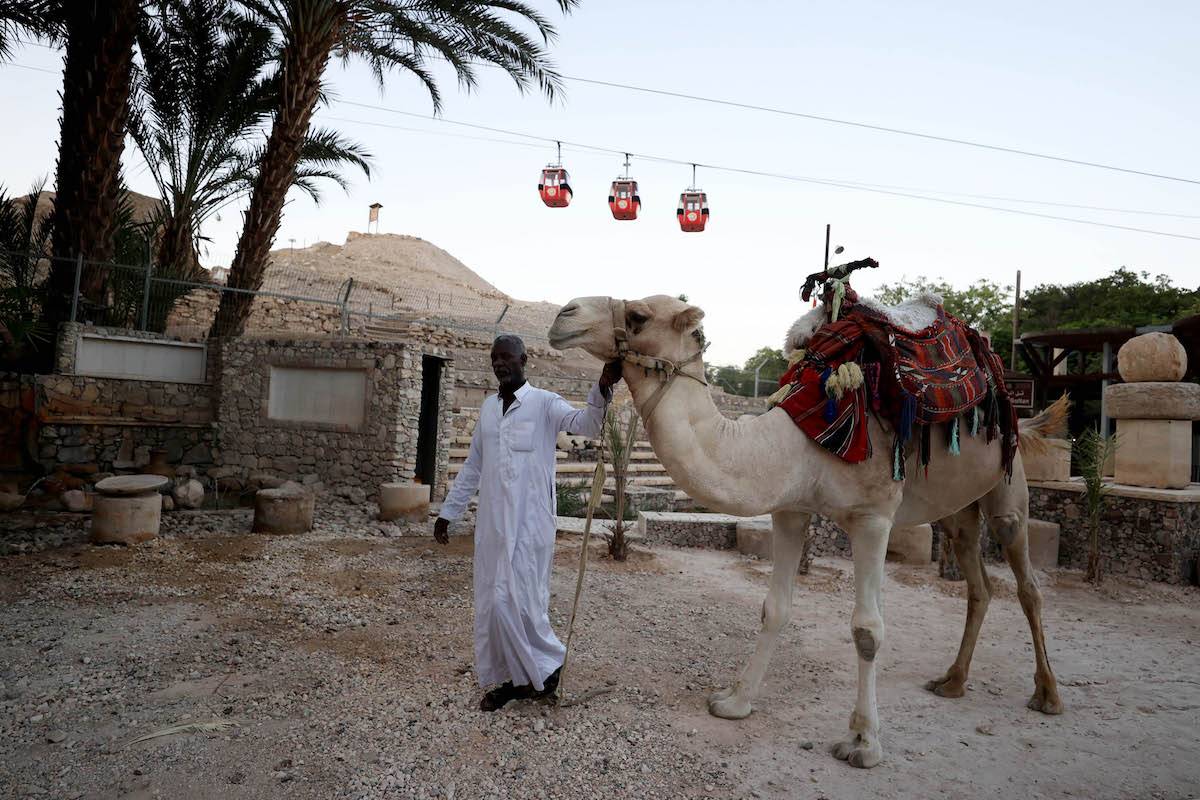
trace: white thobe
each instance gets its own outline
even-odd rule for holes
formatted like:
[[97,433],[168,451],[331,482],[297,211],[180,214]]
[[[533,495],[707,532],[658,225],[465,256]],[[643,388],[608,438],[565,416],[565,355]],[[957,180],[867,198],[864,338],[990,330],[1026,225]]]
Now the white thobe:
[[505,414],[500,396],[489,396],[482,404],[467,459],[443,503],[440,516],[452,522],[460,518],[478,487],[479,498],[474,541],[475,652],[477,677],[481,687],[511,681],[514,686],[529,685],[542,692],[545,679],[562,664],[566,649],[551,629],[548,613],[551,571],[557,524],[555,471],[557,434],[562,431],[592,437],[600,435],[608,400],[597,383],[589,393],[587,407],[577,410],[557,394],[524,384]]

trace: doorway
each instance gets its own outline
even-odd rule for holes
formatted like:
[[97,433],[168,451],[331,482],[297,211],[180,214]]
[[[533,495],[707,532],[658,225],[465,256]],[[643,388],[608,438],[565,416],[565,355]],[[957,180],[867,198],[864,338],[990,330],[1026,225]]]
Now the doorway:
[[417,458],[416,463],[416,479],[423,484],[434,487],[437,477],[437,458],[439,435],[441,384],[444,366],[443,359],[425,354],[422,359],[422,382],[421,403],[418,427]]

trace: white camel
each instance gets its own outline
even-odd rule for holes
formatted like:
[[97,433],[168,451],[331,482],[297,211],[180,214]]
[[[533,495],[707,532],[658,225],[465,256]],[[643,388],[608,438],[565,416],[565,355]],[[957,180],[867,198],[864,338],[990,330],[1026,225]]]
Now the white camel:
[[[785,411],[777,408],[753,419],[733,421],[720,414],[703,379],[701,309],[664,295],[641,300],[617,301],[607,297],[580,297],[562,308],[549,333],[552,346],[561,349],[580,347],[603,361],[625,358],[625,378],[657,455],[674,481],[703,507],[735,515],[772,514],[774,564],[755,652],[732,686],[710,696],[709,711],[720,718],[739,719],[749,715],[781,631],[790,618],[794,580],[813,513],[820,513],[838,523],[848,534],[852,547],[856,596],[850,627],[858,658],[858,691],[847,738],[833,746],[833,755],[857,767],[874,767],[883,758],[876,698],[876,658],[885,640],[880,593],[890,529],[938,521],[948,533],[968,585],[967,621],[958,654],[948,671],[925,687],[943,697],[962,697],[977,636],[990,598],[990,588],[979,550],[979,515],[982,510],[1015,575],[1019,599],[1031,629],[1036,661],[1035,688],[1028,707],[1049,714],[1061,714],[1062,706],[1047,656],[1041,620],[1042,599],[1029,561],[1027,538],[1028,493],[1020,457],[1015,460],[1011,481],[1004,480],[999,438],[961,436],[960,455],[950,457],[942,425],[933,432],[933,454],[927,477],[892,480],[891,447],[877,447],[873,458],[852,465],[827,452],[799,429]],[[1063,422],[1065,402],[1033,419],[1020,422],[1021,446],[1036,446]],[[871,414],[871,440],[891,442],[891,433]],[[816,316],[795,325],[788,336],[803,342]]]

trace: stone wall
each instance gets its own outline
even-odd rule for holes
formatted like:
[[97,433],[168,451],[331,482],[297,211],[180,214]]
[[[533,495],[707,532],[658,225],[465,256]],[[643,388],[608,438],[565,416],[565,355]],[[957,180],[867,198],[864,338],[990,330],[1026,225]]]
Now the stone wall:
[[[1117,485],[1112,487],[1106,501],[1100,527],[1101,547],[1107,573],[1178,584],[1196,582],[1196,561],[1200,551],[1200,487],[1184,490],[1157,490]],[[1087,561],[1089,530],[1080,481],[1034,483],[1030,484],[1030,517],[1060,524],[1059,566],[1084,569]]]
[[[253,300],[245,330],[249,334],[290,331],[298,333],[334,335],[342,331],[342,310],[338,305],[258,295]],[[178,299],[167,319],[166,335],[186,341],[200,341],[206,338],[219,304],[219,286],[212,289],[198,288]],[[349,322],[348,333],[362,332],[362,318],[351,318]]]
[[[440,349],[413,344],[347,339],[291,339],[243,337],[221,343],[218,421],[221,431],[221,466],[210,474],[228,484],[250,481],[257,473],[359,489],[367,496],[374,496],[382,482],[412,480],[415,476],[422,383],[422,358],[425,354],[448,360],[442,375],[435,498],[444,494],[453,427],[451,401],[455,379],[449,355]],[[322,369],[360,369],[366,372],[366,413],[362,425],[355,428],[315,422],[278,421],[267,418],[271,366]]]
[[[93,476],[139,470],[149,463],[151,449],[165,449],[168,462],[188,464],[202,472],[215,463],[215,436],[210,385],[74,375],[76,345],[81,334],[88,333],[154,340],[167,338],[159,334],[67,324],[61,328],[56,354],[57,374],[4,377],[0,387],[0,442],[17,442],[33,456],[40,471],[63,483],[62,475]],[[36,466],[5,457],[3,468],[16,471]]]

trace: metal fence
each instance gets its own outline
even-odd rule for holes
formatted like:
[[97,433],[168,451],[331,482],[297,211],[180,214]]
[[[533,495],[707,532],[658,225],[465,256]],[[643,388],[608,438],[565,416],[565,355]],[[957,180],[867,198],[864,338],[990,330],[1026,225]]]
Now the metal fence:
[[[545,324],[520,309],[513,313],[513,305],[502,297],[472,297],[401,284],[386,287],[294,267],[269,267],[259,290],[238,289],[209,279],[202,273],[183,276],[155,267],[154,263],[128,264],[79,258],[64,261],[41,254],[0,249],[4,267],[0,272],[0,289],[17,289],[17,293],[33,297],[53,267],[72,276],[69,319],[96,325],[173,334],[192,339],[205,338],[222,296],[228,293],[247,294],[258,300],[274,300],[322,310],[336,332],[385,336],[402,334],[410,322],[421,322],[481,338],[508,332],[545,343]],[[290,329],[282,319],[267,320],[269,329]],[[257,328],[252,317],[250,329]]]

